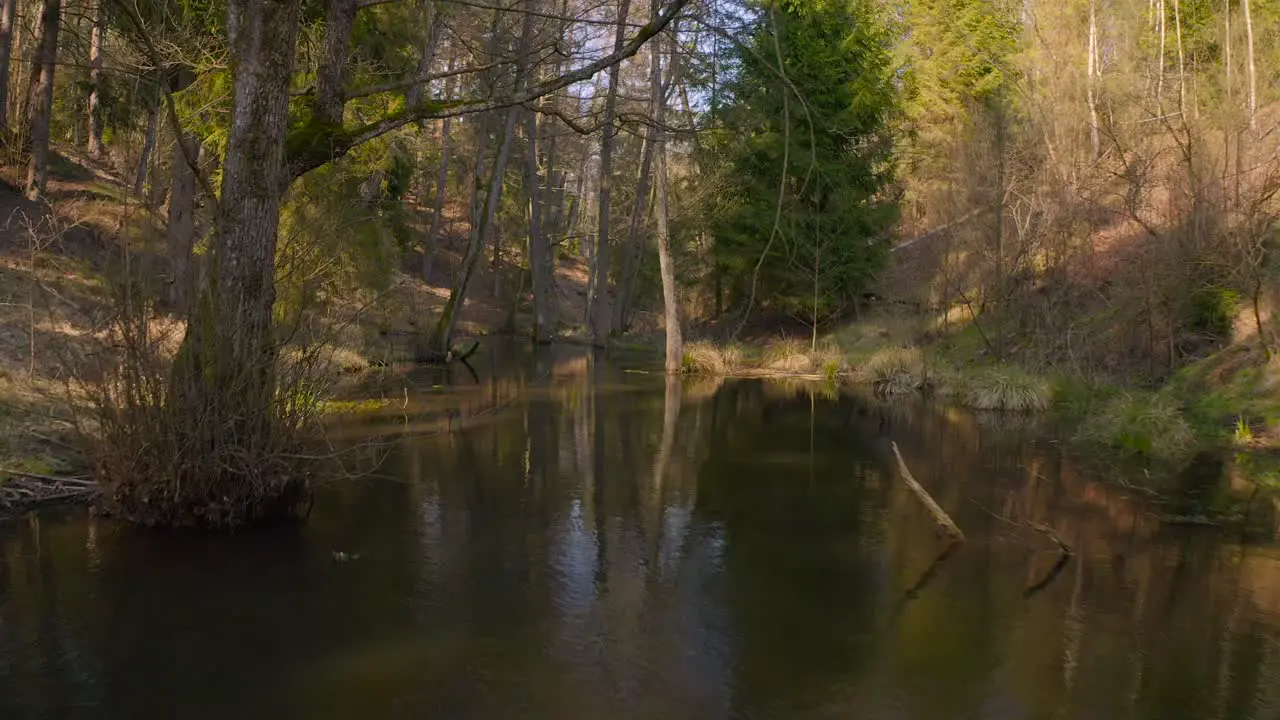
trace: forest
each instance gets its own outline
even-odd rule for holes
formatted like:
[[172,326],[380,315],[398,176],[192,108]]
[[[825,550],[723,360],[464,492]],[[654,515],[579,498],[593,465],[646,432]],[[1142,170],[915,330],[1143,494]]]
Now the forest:
[[[1262,447],[1280,424],[1280,393],[1274,371],[1280,220],[1280,4],[1275,0],[1065,0],[651,0],[99,0],[0,0],[0,159],[5,223],[0,245],[6,427],[37,428],[29,416],[54,396],[69,409],[107,512],[146,524],[233,526],[295,510],[306,493],[312,434],[334,374],[403,362],[454,363],[474,350],[473,338],[502,332],[534,343],[663,346],[666,372],[763,373],[865,378],[884,393],[932,391],[987,409],[1059,408],[1092,418],[1097,441],[1142,455],[1179,454],[1216,441]],[[57,438],[18,439],[14,430],[4,457],[59,455]]]

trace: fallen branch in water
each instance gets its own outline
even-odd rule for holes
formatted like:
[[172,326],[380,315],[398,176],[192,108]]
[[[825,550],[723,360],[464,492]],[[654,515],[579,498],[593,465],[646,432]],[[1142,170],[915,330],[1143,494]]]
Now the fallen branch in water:
[[1023,592],[1023,597],[1029,597],[1044,589],[1055,580],[1074,555],[1074,551],[1056,532],[1053,528],[1046,524],[1037,522],[1016,521],[993,512],[975,501],[972,502],[989,515],[1012,526],[1029,529],[1045,535],[1056,545],[1059,551],[1059,556],[1048,572],[1038,580],[1027,587]]
[[8,475],[9,479],[0,482],[0,516],[18,514],[45,504],[68,502],[90,502],[99,495],[100,488],[94,481],[82,478],[54,476],[4,468],[0,468],[0,476]]
[[900,473],[904,481],[931,513],[937,525],[958,542],[964,542],[964,535],[947,514],[933,499],[929,493],[915,480],[907,466],[895,442],[891,442],[892,449],[897,459]]

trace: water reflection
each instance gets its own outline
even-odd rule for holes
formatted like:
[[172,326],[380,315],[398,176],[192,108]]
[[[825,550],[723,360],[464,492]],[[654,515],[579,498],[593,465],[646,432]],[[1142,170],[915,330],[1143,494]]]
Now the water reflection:
[[[570,349],[512,360],[496,353],[478,364],[478,381],[413,372],[376,379],[353,391],[402,401],[336,431],[334,437],[375,438],[390,454],[379,474],[324,488],[307,525],[217,537],[139,532],[75,512],[48,513],[0,527],[0,717],[290,717],[979,718],[1270,718],[1280,712],[1280,548],[1215,529],[1162,524],[1160,515],[1185,514],[1081,469],[1027,423],[1012,425],[925,405],[877,406],[872,400],[810,386],[668,380]],[[914,474],[965,531],[969,542],[943,558],[931,521],[894,475],[888,440],[896,441]],[[1188,478],[1187,507],[1234,491],[1204,482]],[[1061,555],[1041,523],[1074,549],[1073,558],[1036,593]],[[336,563],[337,550],[360,558]]]

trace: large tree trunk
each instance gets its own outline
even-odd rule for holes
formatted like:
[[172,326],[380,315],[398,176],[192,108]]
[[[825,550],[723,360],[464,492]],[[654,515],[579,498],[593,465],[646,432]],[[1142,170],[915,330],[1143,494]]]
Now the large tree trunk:
[[185,134],[176,139],[171,164],[172,176],[168,212],[168,222],[166,232],[171,275],[167,295],[168,302],[172,310],[184,316],[189,310],[197,279],[194,261],[195,228],[194,215],[197,184],[196,170],[192,163],[198,163],[201,153],[200,140],[193,134]]
[[[211,275],[175,366],[173,394],[174,416],[184,419],[187,434],[178,444],[187,455],[188,465],[177,468],[175,478],[147,478],[152,483],[171,482],[164,492],[146,491],[152,499],[167,498],[179,520],[219,524],[247,521],[275,510],[299,487],[301,479],[279,471],[278,431],[272,409],[276,401],[276,340],[273,334],[272,311],[275,298],[275,259],[281,200],[289,179],[285,164],[284,145],[289,114],[289,93],[300,14],[301,0],[228,0],[228,33],[232,60],[233,94]],[[146,511],[147,497],[134,498]]]
[[29,114],[30,154],[26,182],[26,194],[29,199],[35,199],[43,195],[47,181],[48,159],[50,148],[50,131],[53,101],[54,80],[61,15],[61,0],[45,0],[40,23],[40,38],[32,65],[33,80]]
[[[588,318],[588,328],[592,344],[603,348],[607,343],[611,317],[609,309],[609,251],[613,153],[617,131],[616,124],[619,66],[614,64],[609,70],[609,87],[606,95],[600,155],[598,202],[598,227],[589,275]],[[619,52],[624,44],[627,17],[631,0],[619,0],[613,49],[614,54]]]
[[479,219],[473,225],[467,249],[454,281],[454,285],[431,338],[426,352],[420,354],[419,360],[447,360],[458,315],[464,302],[469,285],[483,250],[486,238],[493,223],[500,203],[504,176],[517,119],[522,109],[516,107],[506,112],[502,138],[488,181],[488,186],[477,214]]
[[17,0],[0,0],[0,134],[8,131],[8,105],[10,66],[17,26],[16,21]]
[[655,41],[653,65],[650,79],[654,126],[653,131],[655,192],[654,207],[656,238],[664,300],[666,345],[665,367],[668,373],[679,373],[682,368],[683,349],[679,310],[679,301],[674,268],[669,246],[666,149],[664,128],[665,99],[661,81],[661,38]]
[[88,152],[91,157],[98,157],[102,154],[103,130],[101,111],[104,58],[105,13],[106,0],[94,0],[93,23],[90,37],[89,60],[88,133]]
[[330,0],[326,15],[324,45],[317,74],[315,112],[316,120],[326,125],[342,125],[345,100],[344,87],[351,34],[357,9],[357,0]]

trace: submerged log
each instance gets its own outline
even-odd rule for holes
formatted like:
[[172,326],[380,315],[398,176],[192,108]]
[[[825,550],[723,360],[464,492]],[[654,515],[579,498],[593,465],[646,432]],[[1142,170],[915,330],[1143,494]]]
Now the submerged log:
[[937,525],[941,528],[956,541],[960,542],[964,541],[964,535],[947,514],[933,499],[929,493],[915,480],[907,466],[895,442],[890,442],[897,460],[900,473],[905,483],[916,495],[932,515]]

